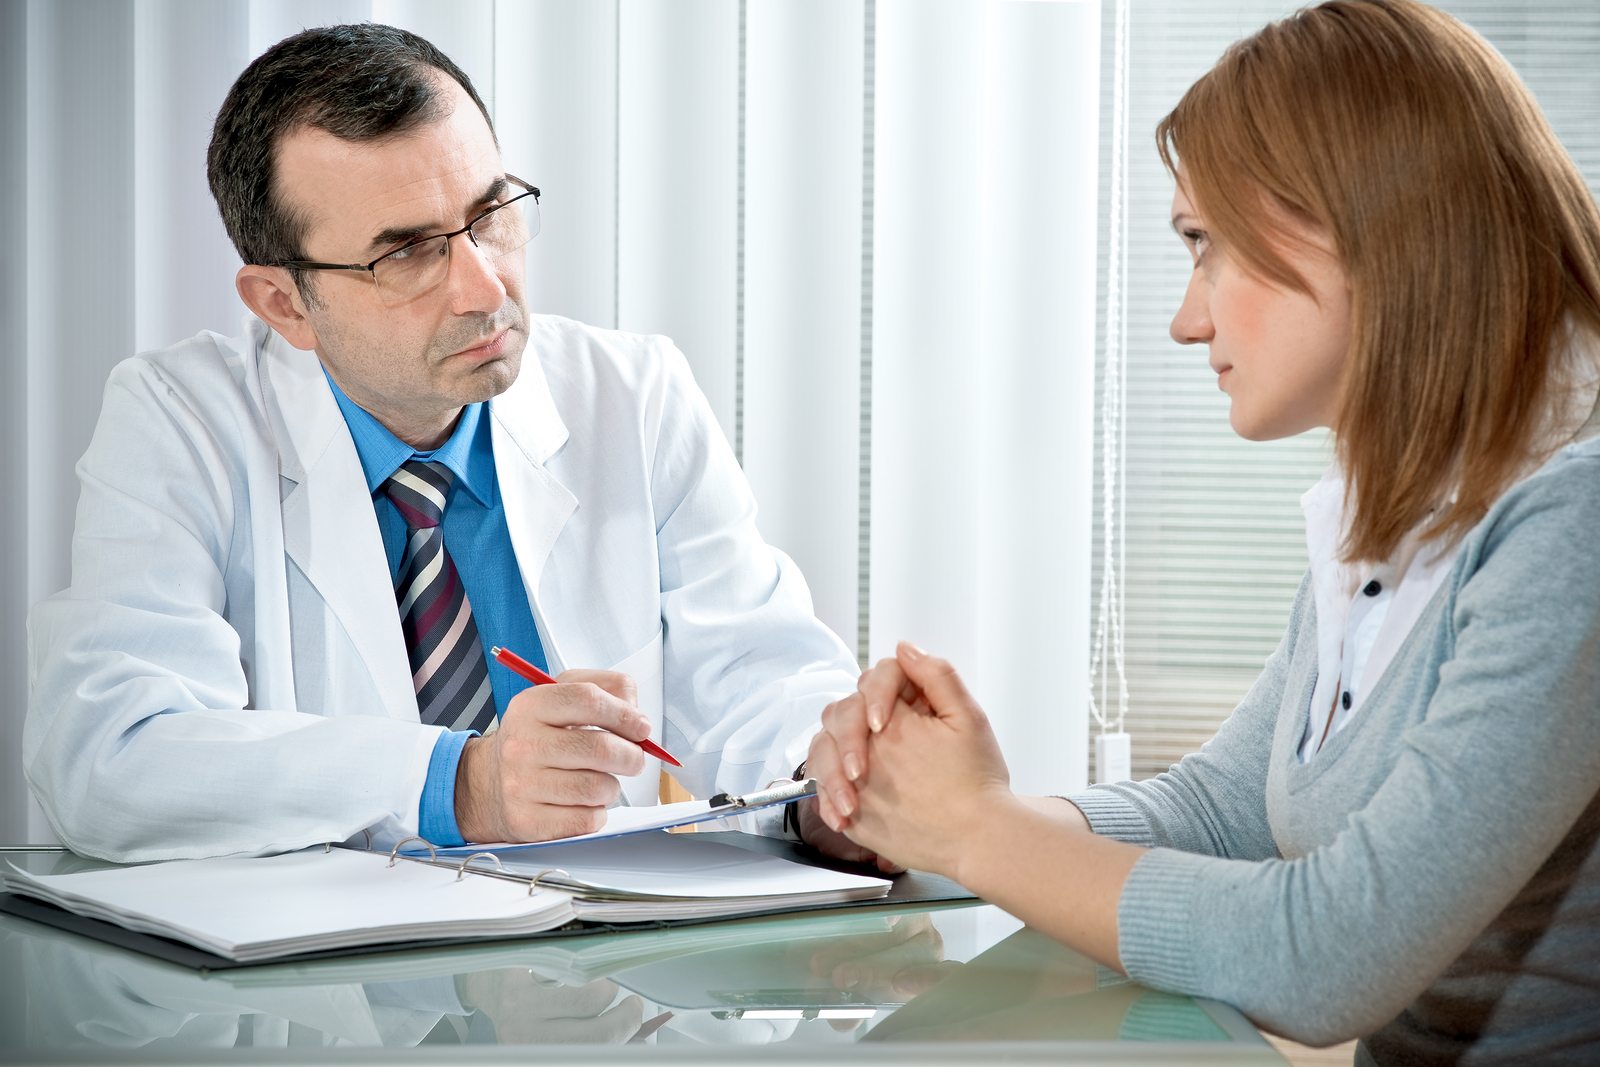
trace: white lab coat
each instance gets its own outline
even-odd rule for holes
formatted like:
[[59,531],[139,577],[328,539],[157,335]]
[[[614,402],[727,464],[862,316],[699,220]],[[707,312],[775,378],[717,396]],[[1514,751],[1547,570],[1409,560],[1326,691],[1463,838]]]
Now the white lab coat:
[[[70,588],[36,605],[29,618],[32,698],[23,741],[26,776],[58,835],[77,852],[123,861],[284,850],[371,833],[384,843],[416,833],[420,793],[439,728],[420,724],[384,549],[357,452],[314,354],[295,350],[253,317],[240,339],[205,333],[171,348],[125,361],[111,373],[93,442],[82,459]],[[696,794],[753,787],[794,770],[826,703],[853,688],[857,667],[843,643],[814,618],[808,590],[793,563],[758,536],[752,494],[681,354],[665,339],[591,328],[563,318],[534,316],[520,378],[489,406],[496,466],[513,547],[551,668],[604,667],[631,673],[657,737],[686,764],[679,775]],[[623,785],[625,803],[653,803],[660,769],[654,761]]]

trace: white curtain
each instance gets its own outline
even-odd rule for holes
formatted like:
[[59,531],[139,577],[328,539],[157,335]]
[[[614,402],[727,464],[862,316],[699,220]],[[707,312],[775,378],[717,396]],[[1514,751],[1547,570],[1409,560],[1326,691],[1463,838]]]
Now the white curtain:
[[107,369],[126,356],[206,329],[235,333],[243,311],[231,287],[237,264],[204,183],[204,154],[213,115],[235,75],[268,45],[304,26],[370,19],[406,26],[436,42],[471,75],[494,114],[508,169],[543,188],[543,230],[530,250],[530,298],[536,310],[673,337],[684,350],[762,500],[762,532],[801,564],[823,619],[870,660],[905,636],[954,659],[989,706],[1022,788],[1064,790],[1084,784],[1095,299],[1100,5],[1098,0],[473,0],[448,4],[408,0],[0,0],[0,167],[7,255],[0,257],[0,397],[6,446],[4,545],[0,576],[0,841],[49,838],[19,773],[26,694],[25,610],[66,583],[76,483],[71,470],[91,434]]

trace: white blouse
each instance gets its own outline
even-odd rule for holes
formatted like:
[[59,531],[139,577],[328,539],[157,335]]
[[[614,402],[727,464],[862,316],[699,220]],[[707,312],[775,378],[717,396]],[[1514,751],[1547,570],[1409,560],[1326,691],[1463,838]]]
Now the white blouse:
[[[1389,560],[1348,565],[1338,557],[1350,523],[1345,510],[1345,478],[1335,463],[1302,498],[1316,615],[1319,666],[1306,729],[1299,748],[1299,761],[1309,763],[1319,749],[1354,718],[1454,564],[1461,542],[1419,544],[1420,525],[1405,537]],[[1591,339],[1569,346],[1567,367],[1573,382],[1549,416],[1548,451],[1600,433],[1600,345]]]
[[1316,609],[1319,668],[1306,730],[1299,750],[1300,761],[1307,764],[1324,742],[1344,727],[1359,709],[1367,692],[1381,676],[1457,558],[1460,542],[1419,546],[1417,529],[1408,534],[1392,557],[1382,563],[1345,564],[1338,556],[1348,525],[1344,507],[1345,480],[1335,464],[1302,498]]

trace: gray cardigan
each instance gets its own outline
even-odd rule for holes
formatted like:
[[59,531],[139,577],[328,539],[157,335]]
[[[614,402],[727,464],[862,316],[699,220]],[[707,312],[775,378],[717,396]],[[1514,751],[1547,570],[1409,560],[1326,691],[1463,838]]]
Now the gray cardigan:
[[1270,1030],[1316,1045],[1365,1035],[1358,1061],[1385,1063],[1600,1063],[1600,482],[1600,438],[1569,446],[1505,495],[1469,534],[1451,571],[1352,722],[1305,765],[1296,756],[1317,674],[1316,616],[1308,584],[1302,584],[1286,634],[1259,678],[1213,740],[1154,780],[1094,788],[1072,797],[1098,833],[1153,847],[1133,868],[1119,901],[1119,949],[1129,975],[1154,987],[1228,1001]]

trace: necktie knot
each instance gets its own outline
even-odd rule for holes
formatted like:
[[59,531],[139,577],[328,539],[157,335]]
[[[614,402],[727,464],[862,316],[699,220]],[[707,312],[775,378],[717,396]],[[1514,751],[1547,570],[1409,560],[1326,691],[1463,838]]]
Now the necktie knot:
[[449,468],[440,462],[412,459],[403,464],[384,484],[384,491],[411,529],[431,529],[440,525],[453,478]]

